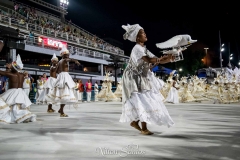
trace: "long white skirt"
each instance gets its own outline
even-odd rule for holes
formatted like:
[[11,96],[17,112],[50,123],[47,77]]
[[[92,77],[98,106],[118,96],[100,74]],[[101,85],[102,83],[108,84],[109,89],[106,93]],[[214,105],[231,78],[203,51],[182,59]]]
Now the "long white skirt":
[[179,99],[178,90],[176,88],[172,87],[171,87],[167,97],[165,100],[165,102],[170,102],[171,103],[178,104],[179,103]]
[[29,118],[32,122],[36,121],[36,115],[31,113],[29,110],[30,105],[32,104],[28,97],[22,88],[17,88],[19,89],[9,89],[4,93],[0,95],[0,122],[7,123],[20,123]]
[[120,122],[130,122],[140,120],[141,122],[145,122],[149,124],[164,125],[168,127],[170,127],[174,125],[174,123],[168,112],[167,108],[166,107],[161,99],[160,93],[156,93],[152,90],[148,91],[145,91],[141,93],[139,93],[135,92],[131,94],[131,98],[127,100],[126,101],[122,108],[122,114],[120,118]]
[[78,98],[74,91],[75,89],[75,85],[76,85],[72,78],[69,74],[68,72],[61,72],[58,76],[56,82],[52,91],[50,90],[47,97],[50,97],[53,102],[57,104],[74,104],[78,102]]
[[149,77],[148,75],[149,80],[151,83],[153,87],[152,90],[153,88],[153,92],[158,93],[156,94],[160,93],[161,100],[164,100],[165,99],[161,92],[161,90],[162,90],[165,83],[164,81],[156,77],[153,72],[148,72]]
[[46,82],[43,87],[43,90],[36,101],[38,102],[36,103],[49,104],[53,104],[54,102],[52,98],[48,96],[49,92],[53,90],[55,84],[57,79],[52,77],[50,77]]

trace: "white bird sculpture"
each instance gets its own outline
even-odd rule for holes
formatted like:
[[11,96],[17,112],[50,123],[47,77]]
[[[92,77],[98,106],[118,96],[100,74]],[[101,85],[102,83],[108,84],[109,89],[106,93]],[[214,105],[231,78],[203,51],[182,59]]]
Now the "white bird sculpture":
[[162,51],[164,55],[165,54],[173,54],[175,57],[175,62],[178,61],[183,60],[183,56],[182,51],[186,50],[191,44],[197,42],[197,40],[192,40],[190,36],[191,35],[177,35],[166,41],[161,43],[157,43],[156,46],[161,49],[169,48],[173,48],[170,50],[166,50]]
[[197,42],[197,40],[192,40],[190,36],[191,35],[177,35],[166,41],[161,43],[157,43],[156,45],[157,47],[162,49],[169,48],[181,47],[187,45]]

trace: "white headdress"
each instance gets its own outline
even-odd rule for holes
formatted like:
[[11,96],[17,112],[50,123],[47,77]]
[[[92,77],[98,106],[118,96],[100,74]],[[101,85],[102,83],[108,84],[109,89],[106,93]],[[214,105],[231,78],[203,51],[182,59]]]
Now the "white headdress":
[[12,64],[13,68],[19,72],[22,72],[23,67],[23,63],[22,63],[20,55],[18,53],[17,58],[14,62],[13,60]]
[[130,25],[128,23],[126,27],[126,25],[122,25],[122,28],[127,31],[126,32],[123,36],[124,41],[125,40],[127,39],[133,42],[136,42],[136,38],[138,33],[140,29],[144,29],[138,24]]
[[65,47],[63,46],[60,52],[60,56],[63,56],[65,54],[69,54],[69,50]]
[[54,61],[58,61],[58,58],[57,58],[55,53],[54,53],[52,58],[51,61],[56,60]]

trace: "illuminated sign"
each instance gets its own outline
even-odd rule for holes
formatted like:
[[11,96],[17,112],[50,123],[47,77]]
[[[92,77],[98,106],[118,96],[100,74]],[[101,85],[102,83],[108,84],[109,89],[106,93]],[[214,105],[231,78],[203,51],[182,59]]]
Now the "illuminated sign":
[[45,37],[38,37],[38,41],[40,44],[41,45],[43,41],[44,46],[46,46],[56,48],[60,48],[60,50],[63,46],[67,48],[67,43],[66,42],[53,39]]

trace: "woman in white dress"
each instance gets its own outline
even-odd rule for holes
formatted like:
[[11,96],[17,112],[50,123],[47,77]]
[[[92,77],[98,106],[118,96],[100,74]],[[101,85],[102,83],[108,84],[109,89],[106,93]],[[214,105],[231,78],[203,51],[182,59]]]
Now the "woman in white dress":
[[119,99],[119,98],[115,96],[115,95],[112,91],[112,81],[110,80],[108,80],[107,85],[107,91],[106,98],[105,102],[114,101],[120,100]]
[[122,96],[122,80],[120,80],[117,85],[117,88],[115,92],[114,93],[115,96],[119,98],[123,97]]
[[108,90],[107,79],[104,79],[103,84],[102,82],[101,90],[98,94],[97,96],[98,100],[102,101],[105,100],[106,100],[107,92]]
[[173,103],[174,104],[178,104],[179,102],[179,94],[178,96],[179,85],[178,85],[176,80],[176,76],[175,76],[171,79],[173,79],[173,83],[168,94],[167,99],[166,97],[165,102]]
[[39,79],[37,81],[37,92],[35,98],[37,100],[43,91],[44,80],[43,82],[42,77],[43,76],[39,76]]
[[[165,125],[169,127],[173,125],[174,123],[169,114],[161,98],[160,94],[155,93],[153,89],[154,87],[150,81],[151,77],[149,77],[150,67],[149,63],[158,63],[162,64],[170,62],[173,58],[171,54],[160,58],[158,58],[148,51],[144,45],[147,40],[146,35],[142,27],[137,24],[134,25],[122,26],[127,32],[124,34],[124,38],[137,43],[132,50],[130,58],[128,65],[124,71],[122,79],[123,84],[122,85],[123,92],[122,99],[122,113],[120,118],[120,122],[131,122],[130,125],[140,131],[144,135],[150,135],[154,134],[147,129],[147,124]],[[141,121],[142,129],[138,124],[139,121]]]

